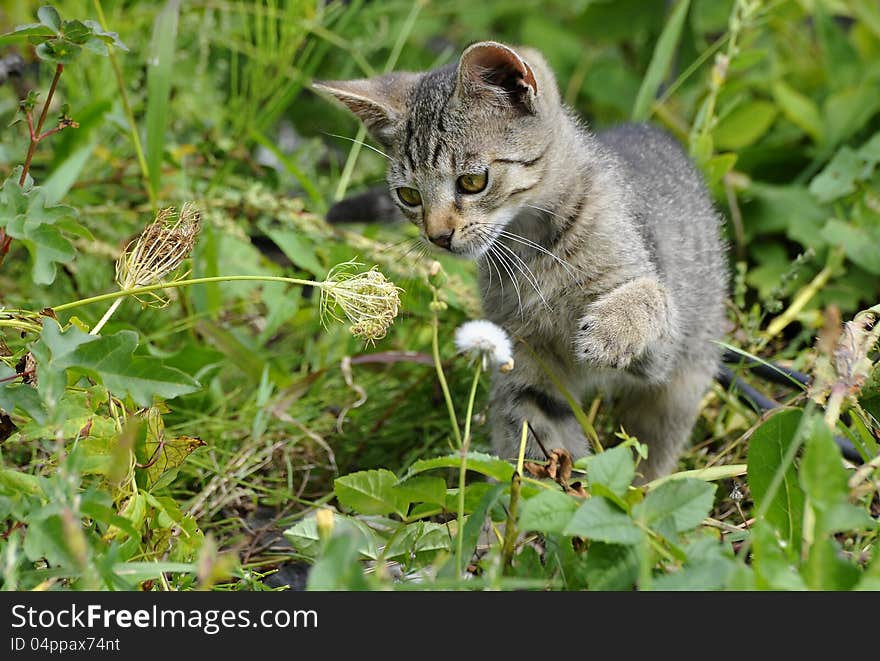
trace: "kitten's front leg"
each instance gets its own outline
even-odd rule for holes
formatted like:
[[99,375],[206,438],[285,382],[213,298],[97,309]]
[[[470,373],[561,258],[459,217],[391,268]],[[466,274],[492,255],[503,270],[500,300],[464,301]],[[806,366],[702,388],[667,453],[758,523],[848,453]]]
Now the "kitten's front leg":
[[671,322],[672,312],[667,291],[655,278],[640,277],[614,289],[588,305],[586,313],[579,322],[579,330],[575,339],[575,353],[579,360],[601,366],[622,369],[628,367],[633,360],[643,355],[653,343],[671,334]]

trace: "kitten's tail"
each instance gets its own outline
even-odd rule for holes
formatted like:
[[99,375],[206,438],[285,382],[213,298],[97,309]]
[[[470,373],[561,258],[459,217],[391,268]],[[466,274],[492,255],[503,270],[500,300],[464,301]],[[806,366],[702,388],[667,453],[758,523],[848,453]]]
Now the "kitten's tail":
[[361,193],[350,196],[343,199],[331,206],[326,215],[326,220],[331,223],[360,222],[398,222],[403,220],[403,216],[392,200],[385,185],[373,187]]

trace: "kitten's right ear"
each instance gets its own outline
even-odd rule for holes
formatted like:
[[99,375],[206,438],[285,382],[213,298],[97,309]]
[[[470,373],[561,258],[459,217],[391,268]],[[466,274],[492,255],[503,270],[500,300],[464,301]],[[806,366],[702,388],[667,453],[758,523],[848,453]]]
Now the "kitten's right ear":
[[416,74],[398,74],[380,76],[375,78],[344,81],[313,81],[312,88],[317,92],[330,96],[340,102],[362,120],[369,133],[382,144],[387,145],[392,141],[394,132],[405,113],[407,96],[418,77]]

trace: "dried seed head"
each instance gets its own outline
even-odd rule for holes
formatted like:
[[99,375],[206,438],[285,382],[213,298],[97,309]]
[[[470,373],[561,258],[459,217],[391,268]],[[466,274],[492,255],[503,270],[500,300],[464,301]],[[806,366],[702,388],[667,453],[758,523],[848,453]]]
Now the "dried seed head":
[[[124,290],[157,284],[174,272],[189,255],[193,247],[200,228],[200,212],[196,206],[186,202],[178,215],[172,207],[161,210],[151,224],[146,227],[139,237],[128,244],[116,262],[116,281],[120,288]],[[142,303],[167,304],[168,300],[152,292],[150,301],[139,299]]]
[[344,321],[338,311],[349,321],[352,334],[364,338],[369,344],[384,337],[399,311],[401,289],[396,286],[374,267],[368,271],[358,273],[354,270],[362,264],[352,261],[334,266],[321,286],[321,304],[322,318],[325,323],[328,317],[341,322]]

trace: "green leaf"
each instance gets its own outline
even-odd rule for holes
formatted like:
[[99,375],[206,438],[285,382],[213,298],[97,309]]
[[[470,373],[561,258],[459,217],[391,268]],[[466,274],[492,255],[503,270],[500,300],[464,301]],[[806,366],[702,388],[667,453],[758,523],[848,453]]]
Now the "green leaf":
[[401,502],[410,503],[429,503],[444,506],[446,501],[446,482],[441,478],[417,476],[395,485],[394,491]]
[[266,228],[266,233],[296,267],[305,270],[318,277],[323,277],[327,270],[317,258],[314,244],[299,232],[290,230]]
[[651,588],[658,591],[670,591],[719,590],[727,587],[728,578],[733,572],[736,566],[730,546],[711,537],[698,539],[687,548],[688,560],[680,570],[656,577]]
[[780,486],[769,503],[765,503],[770,485],[781,466],[784,458],[795,438],[801,419],[802,411],[794,409],[777,412],[766,420],[753,434],[750,440],[747,458],[748,468],[748,482],[757,508],[766,507],[766,519],[779,533],[789,552],[794,553],[801,537],[804,507],[804,494],[800,486],[794,466],[790,464],[785,471]]
[[433,561],[439,552],[449,552],[452,548],[452,540],[447,525],[426,521],[420,521],[405,526],[402,534],[396,536],[390,544],[384,549],[383,556],[386,559],[400,558],[403,565],[410,565],[414,563],[421,565]]
[[753,564],[756,588],[766,590],[803,590],[807,588],[792,559],[798,556],[798,548],[793,546],[789,541],[780,539],[777,531],[766,521],[757,521],[751,528]]
[[656,45],[648,68],[637,96],[631,117],[632,121],[643,121],[651,115],[651,106],[675,56],[685,20],[691,0],[677,0],[677,3],[666,23]]
[[880,261],[877,257],[880,252],[880,228],[861,227],[833,218],[828,220],[820,235],[830,244],[842,247],[847,257],[855,264],[876,275],[880,275]]
[[598,485],[603,485],[613,493],[621,497],[625,495],[635,476],[635,465],[630,447],[618,446],[589,457],[587,463],[587,474],[591,487]]
[[41,40],[50,39],[56,36],[56,32],[44,25],[38,23],[36,24],[29,24],[18,26],[14,31],[0,35],[0,47],[6,46],[17,41],[30,40],[36,44]]
[[[12,380],[0,383],[0,408],[10,414],[17,408],[24,412],[39,423],[44,424],[46,417],[46,412],[38,392],[33,386]],[[15,371],[0,362],[0,379],[7,379],[15,375]]]
[[365,590],[369,588],[364,571],[358,560],[360,541],[357,535],[349,533],[335,533],[324,549],[322,554],[311,568],[308,576],[307,589],[320,591],[333,590]]
[[383,515],[393,513],[397,513],[404,516],[408,504],[395,489],[398,481],[393,472],[384,469],[357,472],[337,478],[334,482],[334,493],[341,504],[361,514],[374,515]]
[[578,508],[578,501],[573,497],[554,489],[555,490],[543,490],[537,495],[522,502],[519,517],[519,529],[547,533],[562,533],[566,528],[571,520],[574,513]]
[[627,591],[631,590],[635,584],[639,574],[640,565],[639,546],[608,544],[601,542],[595,541],[590,544],[585,563],[585,572],[588,586],[590,590]]
[[[376,533],[360,520],[340,514],[334,513],[333,519],[334,525],[334,534],[349,534],[355,536],[358,540],[358,552],[365,559],[376,560],[379,556],[379,541]],[[321,539],[317,529],[316,518],[312,515],[294,525],[283,533],[286,539],[292,544],[296,551],[310,558],[314,558],[319,554],[321,547]]]
[[164,154],[165,134],[168,120],[174,63],[174,51],[177,34],[180,0],[168,0],[162,10],[157,14],[154,24],[147,62],[146,150],[146,158],[148,167],[150,186],[154,195],[158,197],[158,193],[161,183],[161,168]]
[[676,532],[682,532],[695,528],[705,519],[712,507],[716,485],[708,482],[691,478],[685,478],[664,483],[656,489],[649,492],[643,501],[636,506],[633,511],[634,518],[642,518],[649,526],[654,527],[663,522],[671,521],[671,525]]
[[642,531],[626,513],[622,511],[603,497],[595,496],[586,501],[576,512],[563,532],[566,535],[583,537],[604,542],[630,545],[639,543],[643,537]]
[[832,538],[826,537],[816,541],[811,545],[807,560],[802,569],[802,573],[807,586],[813,590],[851,590],[858,582],[861,577],[861,573],[855,565],[845,559],[842,555],[840,545]]
[[[502,482],[509,482],[513,476],[514,468],[511,464],[499,458],[484,453],[471,452],[467,453],[467,469],[487,476]],[[461,460],[461,455],[457,453],[439,457],[415,462],[408,472],[407,477],[429,470],[440,468],[459,468]]]
[[56,9],[51,6],[42,6],[37,11],[37,17],[41,23],[55,32],[59,32],[61,28],[61,19]]
[[736,151],[752,145],[767,132],[775,120],[778,113],[776,105],[768,101],[762,100],[753,100],[737,106],[719,121],[713,132],[715,147],[719,150],[725,150]]
[[809,191],[821,202],[826,203],[855,192],[856,188],[855,182],[859,177],[864,166],[863,161],[855,151],[849,147],[842,147],[834,156],[821,172],[811,181]]
[[[475,487],[488,487],[482,495],[479,501],[474,507],[472,513],[467,518],[463,527],[462,557],[469,559],[473,557],[483,529],[484,522],[509,487],[507,483],[491,485],[478,484],[468,488],[465,496],[470,497]],[[455,563],[449,562],[442,567],[438,575],[442,578],[458,578],[455,574]]]
[[71,369],[82,372],[99,381],[109,390],[119,396],[127,394],[140,406],[146,407],[153,404],[154,397],[170,398],[194,392],[200,388],[199,383],[179,370],[165,366],[158,358],[132,355],[138,344],[137,333],[125,330],[109,336],[95,336],[84,333],[74,326],[63,332],[55,319],[45,319],[39,345],[44,346],[51,353],[48,370],[62,370]]
[[815,143],[820,144],[824,141],[824,125],[818,107],[812,100],[780,79],[773,84],[772,89],[774,99],[787,119],[800,128],[812,138]]
[[76,254],[71,244],[61,232],[79,227],[72,221],[77,211],[69,206],[48,204],[45,189],[34,186],[24,190],[18,183],[20,169],[16,169],[5,181],[0,191],[0,227],[5,227],[7,234],[21,242],[29,252],[33,261],[32,275],[36,284],[50,284],[54,281],[56,273],[56,264],[70,261]]

